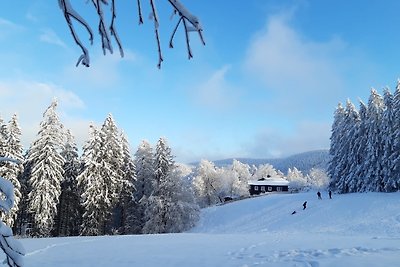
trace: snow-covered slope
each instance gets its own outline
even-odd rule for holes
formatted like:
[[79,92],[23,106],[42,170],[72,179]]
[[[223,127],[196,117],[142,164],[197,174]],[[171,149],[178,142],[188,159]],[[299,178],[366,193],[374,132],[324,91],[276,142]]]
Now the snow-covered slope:
[[[131,266],[150,267],[157,266],[170,267],[174,266],[207,267],[235,266],[239,267],[262,266],[309,266],[316,267],[329,266],[333,267],[342,266],[399,266],[400,254],[400,193],[385,194],[377,193],[334,195],[332,200],[325,198],[327,193],[323,192],[323,200],[318,200],[315,192],[307,193],[262,196],[204,209],[199,224],[188,233],[176,234],[129,236],[83,237],[39,239],[21,239],[27,253],[25,266],[56,266],[60,267],[73,266],[113,266],[126,267]],[[303,201],[308,201],[307,209],[303,211],[302,206]],[[296,214],[290,215],[296,209]]]

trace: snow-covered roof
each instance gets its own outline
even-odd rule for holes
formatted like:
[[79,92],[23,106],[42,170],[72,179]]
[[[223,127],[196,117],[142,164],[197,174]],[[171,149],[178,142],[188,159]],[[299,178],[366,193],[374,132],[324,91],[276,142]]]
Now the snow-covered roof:
[[247,183],[250,185],[264,185],[269,186],[267,185],[276,186],[288,186],[289,184],[290,183],[286,180],[282,178],[278,177],[270,177],[272,178],[267,178],[262,180],[250,181]]

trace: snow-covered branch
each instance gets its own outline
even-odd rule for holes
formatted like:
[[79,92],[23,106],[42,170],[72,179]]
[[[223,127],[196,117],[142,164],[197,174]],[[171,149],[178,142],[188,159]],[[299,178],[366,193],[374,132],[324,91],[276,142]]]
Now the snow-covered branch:
[[[99,22],[98,28],[102,43],[103,54],[106,54],[107,49],[111,54],[113,51],[110,35],[114,37],[119,49],[122,58],[124,54],[122,43],[117,33],[115,24],[116,16],[115,0],[111,0],[111,22],[108,28],[104,17],[103,5],[108,5],[110,0],[91,0],[96,10]],[[167,0],[172,6],[175,14],[179,15],[179,19],[172,33],[169,44],[169,48],[173,48],[173,40],[179,26],[182,22],[184,28],[187,50],[189,59],[193,57],[190,45],[189,33],[193,31],[198,32],[202,44],[205,45],[204,39],[202,33],[203,29],[197,17],[190,13],[179,0]],[[59,0],[59,4],[75,42],[81,49],[83,53],[79,58],[76,65],[77,67],[80,63],[88,68],[90,64],[89,52],[80,40],[70,19],[73,18],[85,27],[89,34],[89,38],[91,45],[93,42],[93,34],[89,25],[73,8],[69,0]],[[155,0],[150,0],[151,13],[150,16],[154,21],[154,26],[159,60],[157,65],[160,69],[163,60],[161,44],[159,32],[159,20]],[[141,0],[137,0],[139,20],[139,24],[143,24],[143,20],[141,4]]]
[[[23,266],[23,261],[24,249],[18,241],[14,239],[11,228],[6,225],[0,221],[0,246],[6,255],[6,263],[11,267],[18,267]],[[0,176],[0,190],[3,195],[0,201],[0,209],[8,213],[12,207],[14,203],[14,188],[12,183],[4,178]],[[8,161],[13,162],[19,164],[19,161],[11,158],[4,157],[0,157],[0,162]]]

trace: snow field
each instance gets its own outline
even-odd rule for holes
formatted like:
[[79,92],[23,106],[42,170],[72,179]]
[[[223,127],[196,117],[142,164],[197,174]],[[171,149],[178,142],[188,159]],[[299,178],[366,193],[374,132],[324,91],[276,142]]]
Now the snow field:
[[[127,236],[79,237],[36,239],[21,239],[27,253],[25,258],[26,266],[117,266],[164,267],[175,266],[206,267],[235,266],[240,267],[273,266],[310,266],[314,267],[327,266],[331,267],[344,266],[400,266],[400,193],[374,193],[334,195],[332,200],[328,199],[325,191],[322,200],[318,200],[315,192],[304,193],[262,196],[203,209],[198,225],[187,233],[174,234]],[[307,200],[309,206],[303,212],[302,203]],[[294,209],[298,213],[290,215]]]

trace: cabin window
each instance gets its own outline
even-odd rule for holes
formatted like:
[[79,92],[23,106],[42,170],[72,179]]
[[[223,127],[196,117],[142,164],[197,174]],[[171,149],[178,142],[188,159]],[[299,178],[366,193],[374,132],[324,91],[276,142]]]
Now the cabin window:
[[261,191],[264,192],[265,192],[265,186],[261,186]]
[[254,190],[257,191],[258,191],[258,186],[254,186]]
[[272,191],[272,187],[269,186],[268,189],[269,193],[270,192]]
[[282,192],[282,187],[277,187],[276,190],[280,192],[281,190]]

